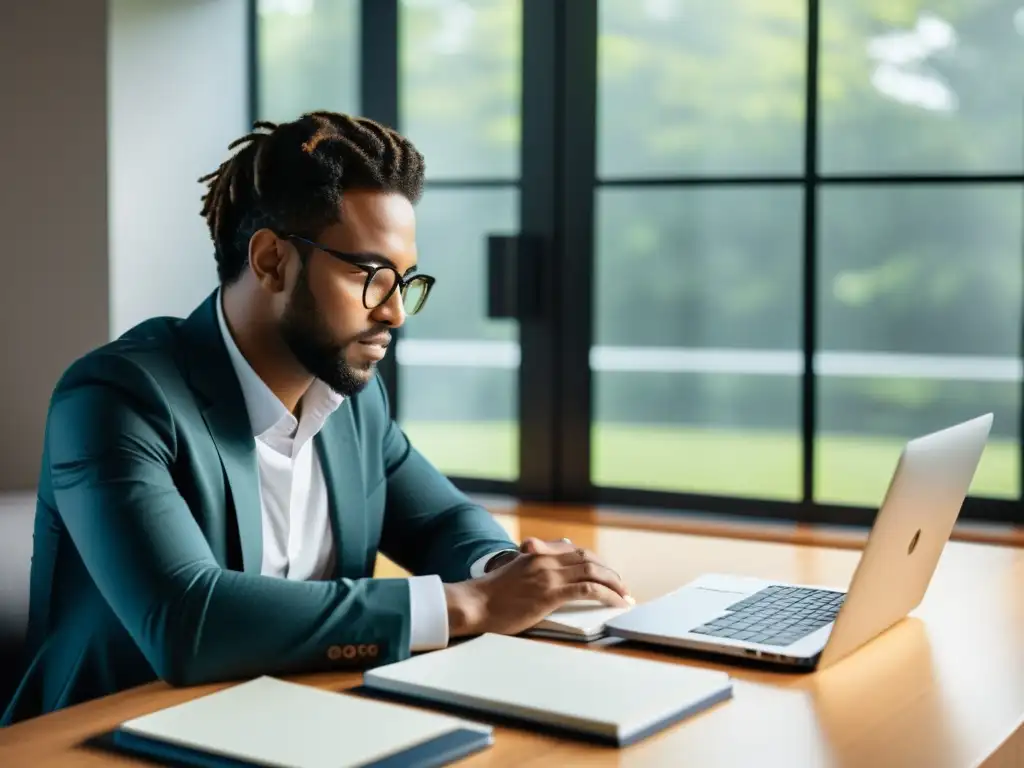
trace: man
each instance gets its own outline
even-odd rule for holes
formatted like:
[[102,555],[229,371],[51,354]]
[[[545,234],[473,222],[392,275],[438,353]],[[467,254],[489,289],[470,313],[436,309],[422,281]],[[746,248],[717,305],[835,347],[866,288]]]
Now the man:
[[[384,664],[448,644],[451,638],[484,632],[518,633],[568,601],[586,598],[621,607],[629,596],[616,574],[570,544],[527,541],[518,549],[488,513],[465,498],[413,448],[393,421],[374,365],[385,355],[391,331],[424,306],[435,280],[417,272],[414,208],[423,184],[424,159],[407,139],[369,120],[320,111],[280,125],[257,123],[254,132],[230,145],[242,147],[209,176],[203,211],[214,243],[220,286],[188,319],[153,318],[74,363],[57,384],[49,409],[36,515],[28,640],[30,664],[3,721],[9,723],[160,678],[175,685]],[[418,576],[407,579],[371,579],[378,550]]]

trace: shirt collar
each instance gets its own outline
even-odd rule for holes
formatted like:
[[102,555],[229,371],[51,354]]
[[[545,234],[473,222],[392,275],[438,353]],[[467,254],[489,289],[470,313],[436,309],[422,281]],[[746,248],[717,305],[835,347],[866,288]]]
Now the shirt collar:
[[[239,382],[254,437],[261,437],[271,432],[294,435],[299,425],[298,421],[253,369],[238,348],[227,325],[222,306],[222,292],[218,290],[216,301],[218,324],[234,371]],[[340,405],[343,398],[317,378],[302,399],[303,438],[309,439],[319,432],[326,420]]]

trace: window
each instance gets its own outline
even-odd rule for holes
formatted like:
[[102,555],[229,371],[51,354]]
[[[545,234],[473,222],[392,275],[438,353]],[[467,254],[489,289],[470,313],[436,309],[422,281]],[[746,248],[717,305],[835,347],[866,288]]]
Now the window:
[[437,279],[429,310],[407,324],[398,343],[400,423],[416,446],[439,468],[453,476],[511,481],[518,477],[518,379],[520,351],[515,321],[486,317],[487,235],[512,233],[518,230],[521,36],[521,0],[403,0],[399,4],[400,126],[426,157],[427,186],[417,214],[419,260]]
[[256,81],[259,118],[274,121],[289,121],[306,112],[321,109],[341,111],[358,111],[359,77],[360,0],[332,0],[328,2],[309,0],[258,0]]
[[[1024,208],[1024,8],[1015,0],[948,3],[934,13],[848,0],[755,0],[705,4],[661,0],[601,0],[599,13],[595,304],[591,367],[595,393],[591,477],[597,486],[872,507],[880,502],[905,439],[993,410],[997,424],[972,488],[979,497],[1020,498],[1022,215]],[[807,362],[813,361],[813,422],[801,413]],[[803,312],[810,306],[816,348],[806,355]],[[816,56],[808,57],[808,10],[816,7]],[[803,284],[807,259],[815,265],[816,285]]]
[[[429,309],[401,331],[393,383],[401,426],[427,456],[468,490],[508,492],[542,500],[642,505],[834,522],[870,523],[905,440],[992,410],[994,429],[962,516],[1021,522],[1024,270],[1024,0],[957,0],[929,5],[848,0],[598,0],[566,4],[541,0],[260,0],[259,114],[284,118],[308,107],[357,109],[356,94],[387,88],[398,126],[427,156],[427,190],[417,212],[420,260],[439,280]],[[524,235],[545,259],[516,261],[506,274],[533,297],[518,319],[488,316],[490,235]],[[355,72],[370,52],[390,49],[379,72]]]
[[819,83],[821,168],[826,173],[868,173],[872,174],[979,173],[1002,174],[1024,172],[1024,7],[1019,0],[957,0],[941,3],[872,3],[865,0],[822,0]]
[[728,0],[721,2],[682,2],[678,0],[599,0],[598,81],[598,175],[603,178],[695,176],[717,174],[771,174],[798,173],[802,170],[806,79],[806,0]]
[[595,393],[592,459],[592,481],[598,485],[798,500],[802,494],[800,439],[800,292],[802,201],[799,187],[707,187],[600,187],[597,204],[595,342],[591,355]]
[[868,184],[824,187],[820,195],[819,260],[819,349],[815,366],[819,377],[816,498],[827,502],[872,505],[880,503],[888,476],[905,439],[992,410],[995,414],[993,431],[971,490],[978,495],[1012,499],[1020,497],[1019,433],[1021,370],[1019,355],[1024,254],[1021,225],[1024,197],[1020,186],[983,184]]

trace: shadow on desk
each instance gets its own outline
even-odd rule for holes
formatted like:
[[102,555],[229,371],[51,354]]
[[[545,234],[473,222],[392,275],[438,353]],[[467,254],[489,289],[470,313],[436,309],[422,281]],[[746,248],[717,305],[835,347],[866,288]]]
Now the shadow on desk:
[[115,756],[126,758],[143,765],[158,766],[162,768],[193,768],[193,766],[179,762],[171,761],[164,759],[159,760],[155,758],[126,750],[115,744],[113,735],[114,730],[91,737],[83,742],[80,747],[102,759],[108,759]]

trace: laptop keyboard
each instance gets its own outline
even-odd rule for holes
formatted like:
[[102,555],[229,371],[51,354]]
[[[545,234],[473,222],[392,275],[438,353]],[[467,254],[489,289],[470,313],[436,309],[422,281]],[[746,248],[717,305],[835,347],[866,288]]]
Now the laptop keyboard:
[[698,627],[692,633],[776,646],[787,646],[833,621],[841,606],[845,594],[831,591],[796,587],[770,586],[726,608],[730,612]]

